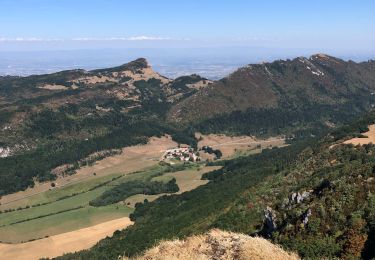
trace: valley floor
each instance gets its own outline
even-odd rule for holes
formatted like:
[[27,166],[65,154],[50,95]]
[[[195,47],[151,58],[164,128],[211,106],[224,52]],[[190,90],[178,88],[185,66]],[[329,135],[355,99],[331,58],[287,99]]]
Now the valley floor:
[[80,169],[73,175],[61,177],[54,181],[48,182],[36,183],[34,187],[26,190],[0,197],[0,210],[11,208],[21,207],[33,200],[38,194],[42,194],[51,190],[51,182],[55,183],[57,189],[69,186],[78,183],[82,183],[121,172],[122,173],[129,173],[142,170],[157,164],[160,158],[166,149],[176,147],[177,144],[168,136],[159,138],[155,137],[151,138],[147,144],[127,147],[123,148],[121,154],[105,158],[97,162],[91,166],[85,166]]
[[24,260],[35,260],[48,257],[51,258],[59,256],[65,253],[77,251],[90,248],[100,240],[108,236],[112,236],[113,232],[119,229],[123,229],[132,224],[129,218],[125,217],[105,222],[94,226],[93,226],[45,238],[25,243],[17,244],[0,244],[0,260],[7,260],[11,259]]
[[[165,183],[175,178],[179,189],[178,194],[192,190],[209,182],[201,179],[203,174],[221,168],[221,166],[207,166],[203,164],[189,163],[183,165],[179,162],[174,162],[178,167],[169,172],[165,172],[167,166],[158,163],[167,149],[174,148],[178,146],[168,135],[160,138],[152,137],[147,144],[128,147],[123,148],[121,154],[108,157],[98,161],[92,165],[79,168],[76,174],[70,176],[60,177],[55,181],[56,187],[51,189],[51,182],[41,183],[25,191],[3,196],[0,201],[0,259],[37,259],[41,257],[55,257],[64,253],[89,248],[103,238],[111,234],[118,229],[122,229],[131,224],[128,217],[137,202],[150,201],[154,200],[165,194],[149,195],[139,194],[131,196],[121,202],[105,206],[96,207],[90,206],[89,202],[116,186],[131,181],[156,181]],[[252,152],[259,152],[264,148],[284,145],[284,139],[278,138],[263,140],[257,140],[250,136],[230,137],[223,135],[202,136],[199,146],[210,145],[216,149],[223,149],[224,159]]]

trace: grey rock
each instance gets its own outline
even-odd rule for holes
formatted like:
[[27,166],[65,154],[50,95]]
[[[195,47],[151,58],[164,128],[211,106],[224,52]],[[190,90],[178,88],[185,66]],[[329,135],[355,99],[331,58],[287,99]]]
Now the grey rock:
[[302,216],[302,222],[305,226],[308,222],[309,220],[309,218],[312,214],[312,212],[310,208],[309,209],[308,208]]
[[300,192],[296,193],[292,193],[292,194],[290,198],[290,204],[294,204],[294,203],[298,204],[302,202],[307,199],[310,195],[310,193],[311,192],[305,191],[301,193]]
[[277,228],[276,221],[276,214],[272,208],[268,206],[267,207],[264,211],[264,218],[265,216],[263,231],[264,232],[266,236],[270,236],[276,229]]

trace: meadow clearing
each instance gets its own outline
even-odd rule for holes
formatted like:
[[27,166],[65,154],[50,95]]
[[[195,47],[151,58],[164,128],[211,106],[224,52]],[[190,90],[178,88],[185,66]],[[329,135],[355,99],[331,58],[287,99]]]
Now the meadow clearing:
[[272,137],[265,139],[259,139],[255,137],[251,136],[230,136],[222,134],[214,134],[204,135],[200,133],[196,133],[195,137],[199,140],[198,143],[198,148],[205,146],[209,146],[215,149],[219,149],[222,153],[222,158],[227,159],[232,157],[237,156],[260,152],[263,149],[275,147],[280,147],[285,145],[285,137]]
[[[178,185],[180,189],[176,194],[180,194],[184,192],[192,190],[204,184],[208,183],[208,180],[201,180],[202,175],[207,172],[215,170],[221,168],[221,166],[200,166],[194,167],[181,171],[171,172],[152,178],[152,181],[158,181],[167,182],[174,178],[175,178]],[[137,202],[143,202],[146,198],[148,201],[152,201],[164,195],[168,195],[169,194],[146,195],[142,194],[138,194],[130,197],[125,200],[123,204],[129,207],[133,208]]]

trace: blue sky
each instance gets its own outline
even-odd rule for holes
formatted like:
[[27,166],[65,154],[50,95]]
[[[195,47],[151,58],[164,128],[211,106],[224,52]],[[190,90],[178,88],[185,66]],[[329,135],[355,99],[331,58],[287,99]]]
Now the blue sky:
[[157,0],[28,0],[0,0],[0,50],[67,49],[94,48],[148,47],[217,47],[234,46],[281,48],[319,49],[326,50],[334,49],[342,51],[373,52],[375,48],[375,0],[316,0],[312,1],[292,0],[264,0],[260,1],[242,0]]

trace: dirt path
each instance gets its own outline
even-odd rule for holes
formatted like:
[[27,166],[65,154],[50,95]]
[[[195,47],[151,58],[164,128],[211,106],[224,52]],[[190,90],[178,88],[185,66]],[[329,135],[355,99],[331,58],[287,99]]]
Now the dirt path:
[[133,223],[128,217],[122,218],[102,223],[94,226],[73,231],[30,242],[19,244],[0,244],[0,260],[8,260],[12,259],[23,260],[30,260],[39,259],[43,257],[47,257],[51,258],[59,256],[69,252],[73,252],[89,248],[96,244],[100,240],[108,236],[112,236],[114,231],[125,228]]

